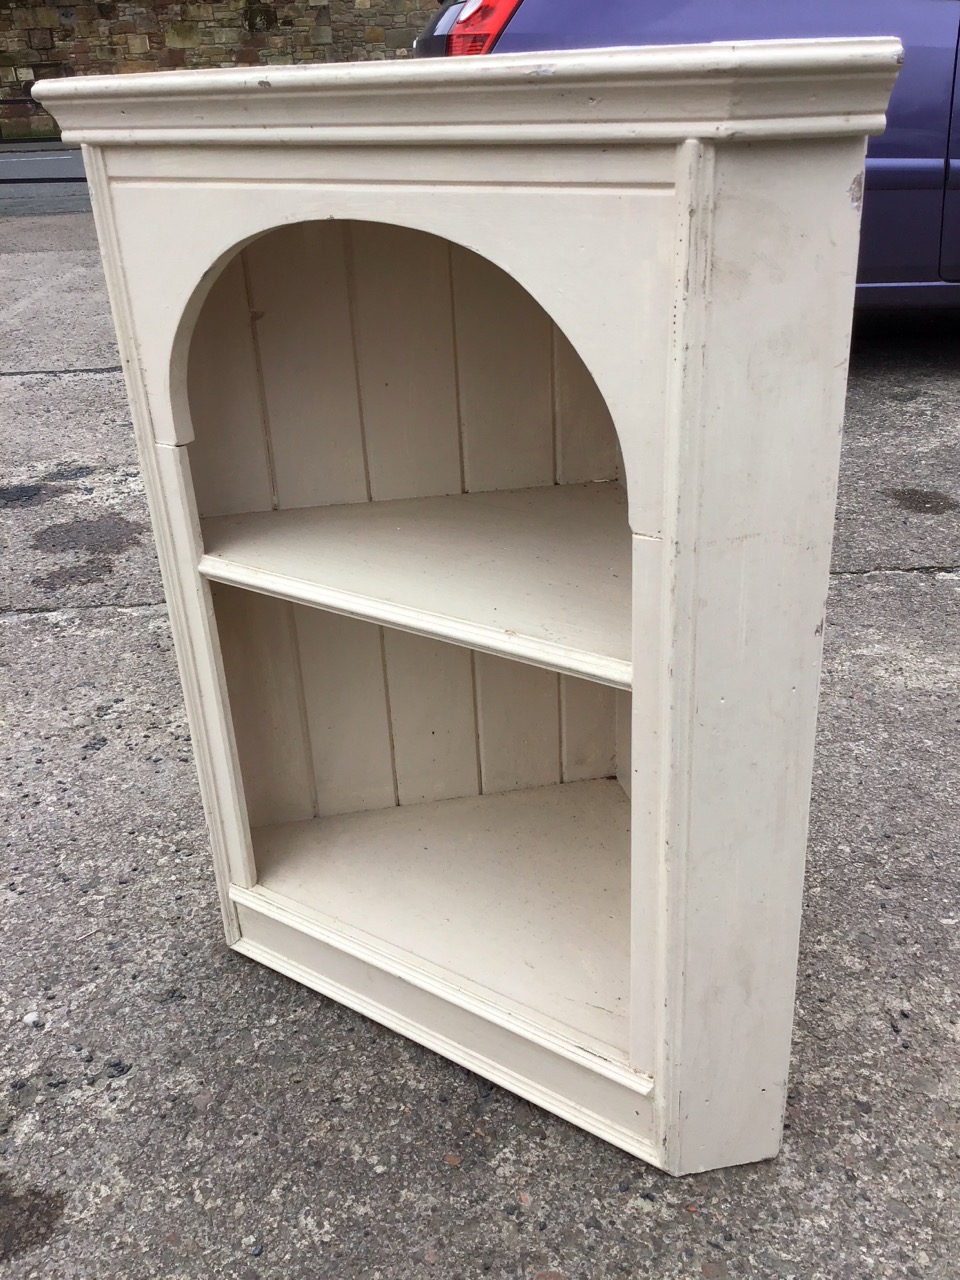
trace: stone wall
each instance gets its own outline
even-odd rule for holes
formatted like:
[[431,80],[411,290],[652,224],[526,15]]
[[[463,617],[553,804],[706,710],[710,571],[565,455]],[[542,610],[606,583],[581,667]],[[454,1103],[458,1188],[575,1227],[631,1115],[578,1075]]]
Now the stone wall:
[[33,81],[53,76],[206,67],[351,60],[405,56],[438,0],[224,0],[208,3],[174,3],[164,0],[56,5],[28,0],[0,0],[0,139],[56,136],[56,125],[28,96]]

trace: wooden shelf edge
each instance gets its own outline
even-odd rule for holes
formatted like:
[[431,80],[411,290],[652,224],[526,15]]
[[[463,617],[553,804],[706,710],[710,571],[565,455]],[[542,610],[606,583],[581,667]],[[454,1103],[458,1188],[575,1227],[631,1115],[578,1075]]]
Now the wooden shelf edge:
[[239,905],[243,933],[233,950],[286,976],[404,1036],[657,1167],[663,1167],[663,1154],[656,1145],[653,1082],[624,1068],[618,1073],[602,1074],[589,1054],[581,1060],[558,1053],[554,1046],[524,1039],[516,1027],[491,1025],[478,1011],[451,1004],[448,991],[438,995],[421,989],[403,1010],[394,985],[389,999],[376,998],[398,980],[363,958],[342,956],[338,977],[328,970],[329,946],[298,929],[296,924],[266,915],[257,905]]
[[450,643],[626,690],[632,689],[633,668],[631,662],[596,653],[584,651],[405,606],[382,601],[373,597],[326,587],[321,584],[253,568],[206,553],[198,562],[198,573],[209,580],[405,631],[444,640]]
[[[229,894],[233,903],[293,929],[402,981],[566,1059],[570,1062],[644,1097],[652,1094],[654,1083],[651,1077],[610,1056],[598,1044],[595,1048],[552,1029],[543,1023],[504,1008],[502,1001],[489,1000],[455,979],[445,980],[434,973],[431,966],[406,958],[394,948],[382,946],[353,929],[305,910],[285,897],[261,886],[248,888],[231,884]],[[343,1001],[356,1008],[356,997]],[[369,1013],[379,1021],[384,1021],[378,1014]]]

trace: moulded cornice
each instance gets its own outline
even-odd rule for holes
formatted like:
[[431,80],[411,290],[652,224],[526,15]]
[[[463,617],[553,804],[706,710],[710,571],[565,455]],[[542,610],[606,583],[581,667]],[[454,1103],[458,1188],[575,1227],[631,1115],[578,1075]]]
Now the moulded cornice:
[[874,133],[883,131],[885,105],[903,53],[897,38],[814,40],[630,48],[472,58],[188,71],[48,80],[36,84],[33,96],[56,115],[67,141],[96,145],[161,144],[421,145],[672,142],[689,137],[733,140]]

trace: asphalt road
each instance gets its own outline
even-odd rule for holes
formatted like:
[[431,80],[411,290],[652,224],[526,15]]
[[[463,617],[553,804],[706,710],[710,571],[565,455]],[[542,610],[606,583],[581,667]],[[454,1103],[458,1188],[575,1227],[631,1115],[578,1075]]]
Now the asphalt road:
[[0,184],[8,182],[66,182],[84,179],[84,169],[81,152],[76,148],[19,149],[15,147],[0,147]]
[[58,143],[34,144],[0,144],[0,218],[90,212],[90,202],[81,153],[78,148],[63,148]]

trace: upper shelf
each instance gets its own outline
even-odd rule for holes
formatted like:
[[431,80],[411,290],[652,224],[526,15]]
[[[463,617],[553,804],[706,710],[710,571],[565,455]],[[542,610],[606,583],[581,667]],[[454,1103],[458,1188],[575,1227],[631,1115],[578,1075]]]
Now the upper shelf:
[[210,579],[423,634],[622,688],[631,687],[631,556],[625,492],[614,482],[363,503],[216,517],[202,521],[204,549],[199,571]]

